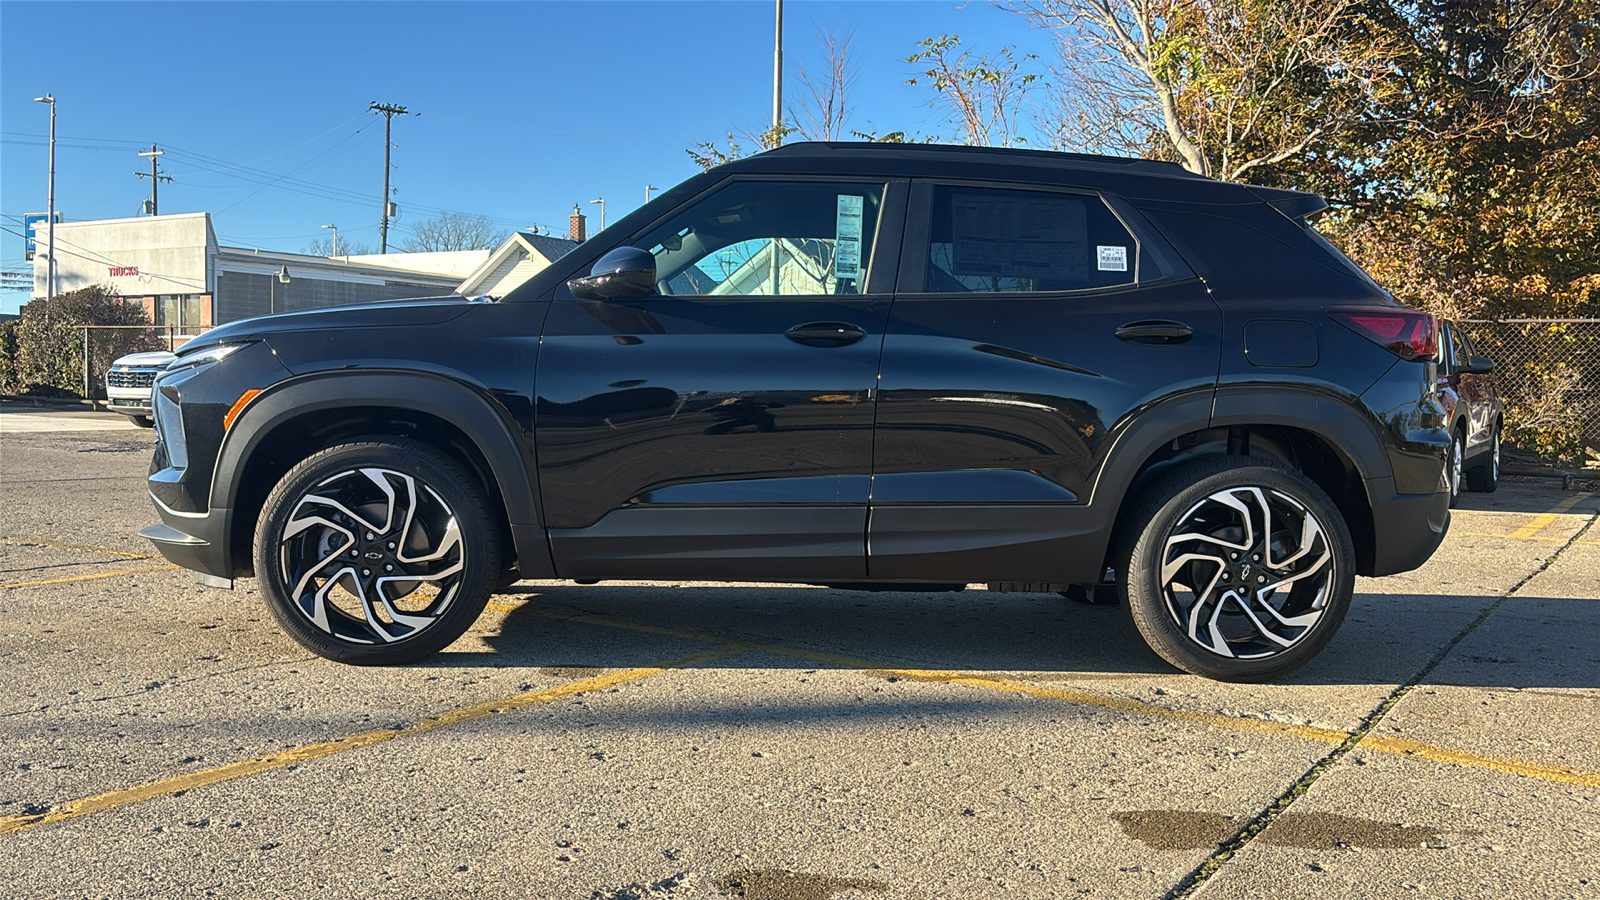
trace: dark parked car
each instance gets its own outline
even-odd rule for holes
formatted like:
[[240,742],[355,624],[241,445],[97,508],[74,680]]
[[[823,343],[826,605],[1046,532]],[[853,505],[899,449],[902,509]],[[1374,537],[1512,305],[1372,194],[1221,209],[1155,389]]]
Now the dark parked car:
[[1398,304],[1305,222],[1327,205],[1316,195],[1213,181],[1161,162],[1025,151],[924,146],[794,144],[693,177],[605,230],[496,303],[455,298],[309,311],[225,324],[191,341],[156,385],[157,444],[148,486],[162,521],[142,531],[168,557],[218,587],[254,573],[278,623],[314,653],[355,664],[412,661],[450,644],[477,618],[496,582],[517,577],[805,582],[862,589],[951,590],[976,581],[1003,590],[1059,590],[1113,581],[1150,646],[1178,667],[1215,678],[1262,681],[1297,668],[1325,647],[1348,610],[1356,574],[1385,575],[1419,567],[1442,541],[1450,518],[1443,465],[1453,437],[1436,386],[1437,321]]
[[1437,361],[1441,401],[1448,410],[1452,443],[1446,471],[1453,506],[1463,490],[1493,492],[1498,483],[1503,425],[1503,406],[1496,381],[1491,374],[1495,362],[1478,354],[1468,335],[1454,322],[1442,321]]

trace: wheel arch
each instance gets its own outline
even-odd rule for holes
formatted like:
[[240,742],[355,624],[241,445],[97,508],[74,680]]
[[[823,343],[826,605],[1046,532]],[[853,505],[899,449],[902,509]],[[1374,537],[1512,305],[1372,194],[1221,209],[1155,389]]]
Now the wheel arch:
[[249,575],[254,524],[272,487],[296,463],[318,450],[359,436],[380,434],[413,437],[452,455],[481,483],[505,532],[505,543],[524,573],[542,573],[549,569],[548,547],[539,528],[536,477],[531,448],[517,436],[517,427],[507,410],[476,387],[428,373],[364,371],[357,373],[320,373],[288,380],[267,390],[248,403],[229,428],[220,447],[211,490],[210,507],[229,510],[226,553],[236,574]]
[[1114,443],[1093,494],[1096,505],[1105,501],[1116,517],[1109,530],[1107,566],[1116,565],[1108,556],[1126,523],[1124,518],[1141,492],[1167,471],[1190,460],[1213,455],[1246,455],[1275,460],[1306,475],[1330,497],[1345,519],[1355,545],[1357,572],[1367,575],[1376,569],[1377,548],[1370,480],[1392,477],[1391,467],[1378,429],[1344,402],[1333,404],[1325,396],[1307,391],[1270,390],[1217,396],[1215,407],[1191,398],[1149,411],[1141,420],[1130,425]]

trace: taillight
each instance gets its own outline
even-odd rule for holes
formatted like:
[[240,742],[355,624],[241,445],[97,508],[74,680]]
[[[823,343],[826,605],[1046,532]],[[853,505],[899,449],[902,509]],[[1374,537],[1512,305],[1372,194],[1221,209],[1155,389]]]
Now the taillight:
[[1439,332],[1437,320],[1433,315],[1417,310],[1401,307],[1350,306],[1329,308],[1324,310],[1330,317],[1407,361],[1433,357],[1437,353]]

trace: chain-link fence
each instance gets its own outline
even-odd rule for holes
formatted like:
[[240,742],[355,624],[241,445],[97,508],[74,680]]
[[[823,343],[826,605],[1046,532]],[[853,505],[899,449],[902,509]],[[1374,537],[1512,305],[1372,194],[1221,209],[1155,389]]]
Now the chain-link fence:
[[1510,319],[1497,321],[1465,320],[1458,323],[1471,338],[1480,353],[1496,361],[1495,374],[1505,406],[1508,437],[1521,446],[1548,456],[1579,463],[1600,458],[1600,319]]
[[204,329],[199,327],[160,325],[80,325],[72,327],[82,332],[82,347],[80,353],[82,369],[82,396],[91,399],[106,399],[105,379],[110,366],[117,358],[132,353],[151,350],[173,350]]

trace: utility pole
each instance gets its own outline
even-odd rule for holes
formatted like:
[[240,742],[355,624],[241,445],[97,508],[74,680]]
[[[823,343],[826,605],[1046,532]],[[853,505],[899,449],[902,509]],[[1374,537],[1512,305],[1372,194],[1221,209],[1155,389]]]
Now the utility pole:
[[153,216],[158,215],[158,182],[163,181],[172,182],[171,176],[157,171],[157,157],[164,155],[164,151],[159,151],[154,143],[150,151],[146,152],[142,151],[137,154],[142,157],[148,157],[151,162],[151,169],[150,173],[135,172],[136,176],[142,178],[151,177],[152,196],[149,202],[149,214]]
[[391,125],[393,116],[410,114],[405,106],[390,104],[381,104],[373,100],[369,105],[369,110],[383,114],[385,118],[385,143],[384,184],[382,202],[380,232],[380,253],[387,254],[387,235],[389,220],[391,216],[390,187],[390,177]]

